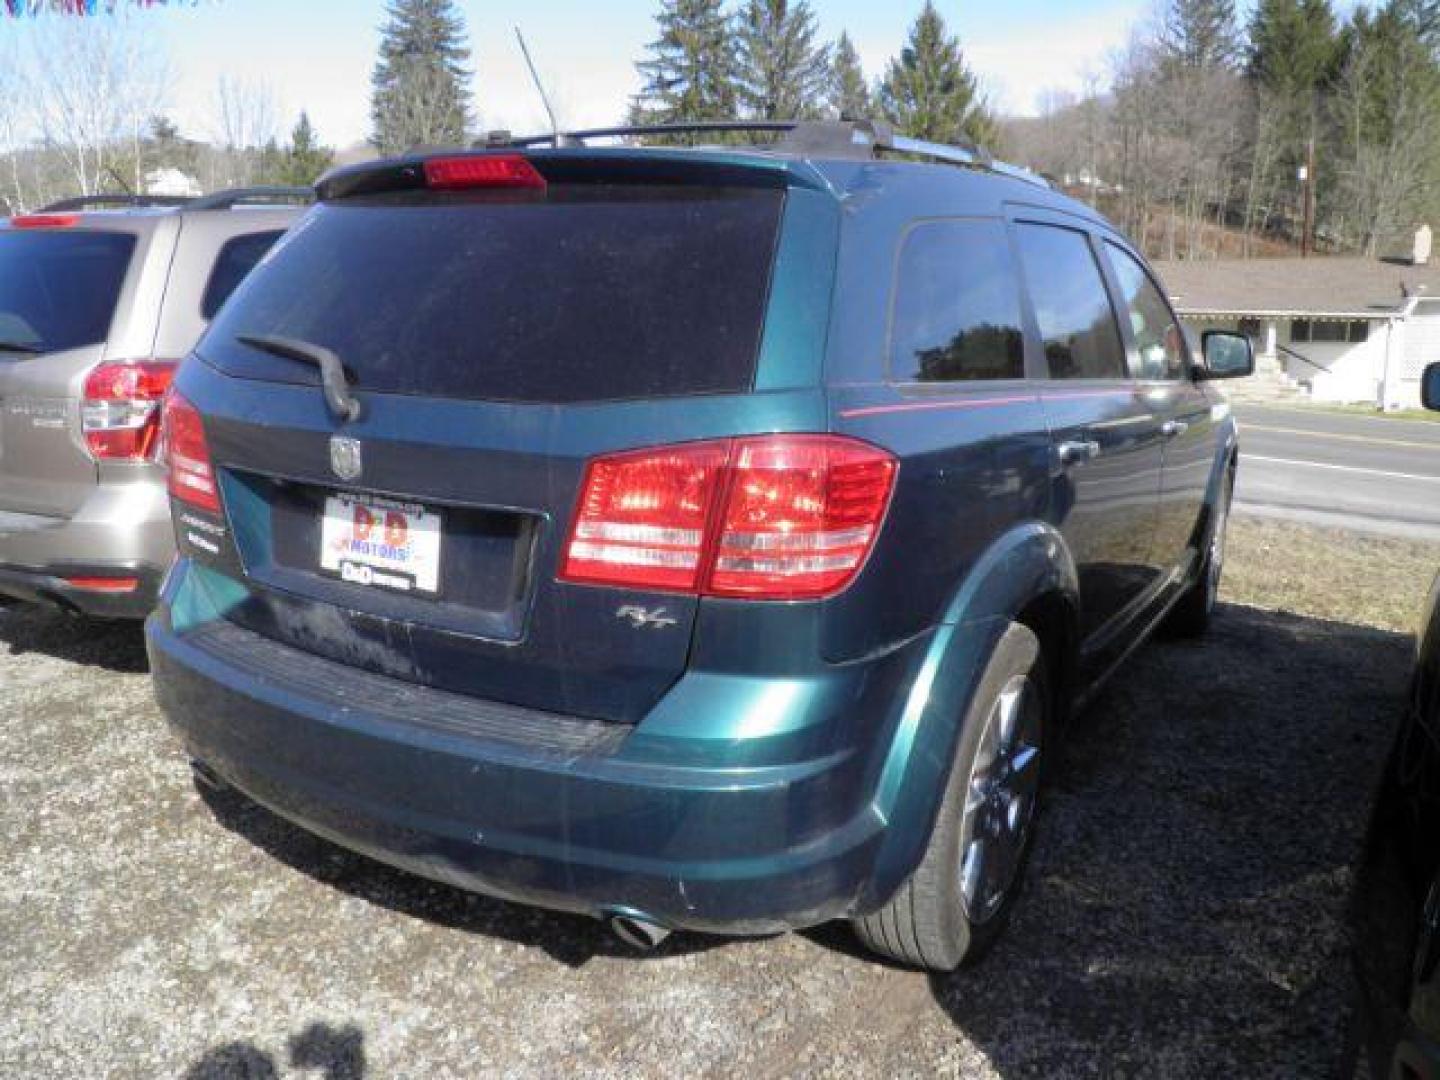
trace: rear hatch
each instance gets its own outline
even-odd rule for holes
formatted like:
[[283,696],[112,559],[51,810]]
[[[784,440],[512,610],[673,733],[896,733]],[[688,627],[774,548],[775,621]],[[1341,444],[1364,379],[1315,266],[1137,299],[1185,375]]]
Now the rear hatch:
[[[588,459],[618,450],[824,422],[817,390],[753,393],[787,193],[784,172],[673,162],[658,169],[635,156],[560,155],[536,157],[525,186],[424,182],[416,162],[352,171],[282,240],[212,325],[178,386],[200,411],[228,522],[182,506],[179,534],[185,553],[244,575],[245,596],[227,612],[232,621],[298,648],[423,685],[574,715],[635,721],[684,670],[697,600],[681,594],[561,583],[557,567]],[[338,356],[360,416],[346,422],[327,404],[318,367],[272,346],[277,339]]]
[[0,227],[0,514],[65,518],[74,513],[97,482],[97,464],[87,449],[81,432],[80,401],[83,379],[105,356],[107,339],[136,253],[138,238],[133,233],[75,226],[74,217],[16,219],[27,227]]

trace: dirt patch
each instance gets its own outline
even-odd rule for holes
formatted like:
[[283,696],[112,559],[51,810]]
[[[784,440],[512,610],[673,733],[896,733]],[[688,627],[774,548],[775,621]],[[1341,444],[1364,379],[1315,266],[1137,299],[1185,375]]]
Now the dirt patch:
[[[747,942],[676,934],[657,955],[635,958],[588,920],[511,906],[410,877],[323,843],[234,795],[201,797],[152,703],[137,630],[83,625],[27,607],[0,613],[0,965],[0,1076],[273,1077],[556,1075],[1112,1076],[1329,1075],[1339,1046],[1348,990],[1340,915],[1372,785],[1399,708],[1410,659],[1409,630],[1429,575],[1422,549],[1237,519],[1225,605],[1203,644],[1158,643],[1143,649],[1071,731],[1013,926],[984,964],[953,977],[931,978],[864,958],[843,926]],[[1303,551],[1328,554],[1289,591],[1276,564]],[[1379,589],[1359,587],[1379,559],[1395,577]]]

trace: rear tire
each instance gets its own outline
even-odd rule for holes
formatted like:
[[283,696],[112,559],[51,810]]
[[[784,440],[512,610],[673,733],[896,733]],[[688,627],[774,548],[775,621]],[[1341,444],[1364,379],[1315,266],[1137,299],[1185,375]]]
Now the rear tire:
[[1008,917],[1028,855],[1040,785],[1041,750],[1052,702],[1044,656],[1037,636],[1027,627],[1013,623],[1006,631],[985,670],[963,726],[936,824],[920,866],[889,902],[877,912],[853,921],[858,938],[872,951],[911,967],[948,972],[982,955],[1000,934]]
[[1162,627],[1166,635],[1173,638],[1200,638],[1207,632],[1217,602],[1225,555],[1226,536],[1233,493],[1233,472],[1227,478],[1207,541],[1203,563],[1196,578],[1168,615]]

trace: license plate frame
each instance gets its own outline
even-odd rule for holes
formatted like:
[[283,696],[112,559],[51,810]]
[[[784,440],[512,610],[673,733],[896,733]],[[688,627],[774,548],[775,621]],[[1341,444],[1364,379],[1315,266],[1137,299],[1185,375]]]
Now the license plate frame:
[[394,593],[432,598],[439,596],[444,539],[443,514],[437,509],[378,496],[333,491],[327,494],[321,507],[319,568],[322,573],[350,583]]

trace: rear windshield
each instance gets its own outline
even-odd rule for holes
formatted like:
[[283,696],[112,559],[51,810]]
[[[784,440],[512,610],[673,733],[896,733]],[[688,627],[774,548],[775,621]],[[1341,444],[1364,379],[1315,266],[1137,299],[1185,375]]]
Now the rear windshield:
[[237,343],[237,334],[287,336],[334,350],[361,389],[459,398],[565,403],[744,391],[753,381],[783,195],[775,190],[624,185],[552,185],[543,201],[410,194],[350,199],[317,207],[284,239],[219,315],[199,349],[205,358],[229,373],[247,377],[313,383],[314,370]]
[[75,230],[0,230],[0,344],[54,352],[105,342],[136,240],[133,235]]

